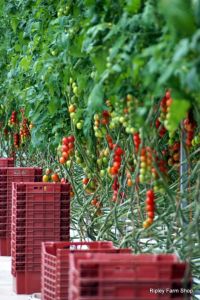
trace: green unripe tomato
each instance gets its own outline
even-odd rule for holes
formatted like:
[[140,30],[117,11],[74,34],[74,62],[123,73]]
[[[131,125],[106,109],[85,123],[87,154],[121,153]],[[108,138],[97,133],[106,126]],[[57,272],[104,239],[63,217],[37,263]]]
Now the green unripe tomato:
[[82,122],[78,122],[76,125],[77,129],[81,130],[83,127],[83,123]]
[[146,173],[146,169],[142,168],[140,170],[140,174],[143,175],[147,174]]
[[77,164],[81,164],[82,163],[82,159],[80,157],[76,157],[76,162]]
[[66,165],[68,168],[71,166],[71,160],[67,160]]
[[99,120],[99,115],[97,114],[94,115],[94,120],[97,121]]
[[73,88],[74,95],[75,93],[77,96],[78,92],[78,87],[77,86]]
[[[95,182],[92,180],[91,179],[88,185],[89,188],[94,189],[95,187]],[[88,177],[88,174],[87,175]]]
[[140,183],[144,183],[145,181],[145,176],[141,174],[140,173],[139,178]]
[[76,115],[75,112],[71,112],[73,113],[70,113],[70,117],[72,120],[75,116]]
[[108,158],[107,157],[103,157],[103,159],[102,159],[104,164],[107,164],[108,162]]
[[130,128],[130,133],[133,134],[137,132],[135,128],[133,127]]
[[120,123],[124,123],[125,119],[124,117],[120,117],[119,120]]
[[51,51],[52,56],[56,56],[57,52],[54,50]]
[[129,133],[127,134],[132,133],[130,131],[130,127],[126,127],[125,131],[127,132],[125,133]]
[[116,128],[116,126],[114,122],[111,122],[109,126],[110,129],[112,129]]
[[159,186],[157,185],[156,184],[153,188],[153,189],[155,193],[159,191]]
[[102,169],[101,171],[100,169],[100,177],[103,177],[101,178],[105,177],[106,173],[106,171]]
[[102,165],[102,159],[98,158],[100,159],[97,159],[97,163],[99,167],[100,166]]

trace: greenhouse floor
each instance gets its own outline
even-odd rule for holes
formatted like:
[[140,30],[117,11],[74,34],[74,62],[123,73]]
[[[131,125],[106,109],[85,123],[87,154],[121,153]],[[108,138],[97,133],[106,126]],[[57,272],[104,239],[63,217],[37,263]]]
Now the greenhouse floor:
[[27,300],[31,299],[30,295],[16,295],[12,290],[12,276],[10,271],[11,269],[11,257],[4,257],[0,256],[0,300]]

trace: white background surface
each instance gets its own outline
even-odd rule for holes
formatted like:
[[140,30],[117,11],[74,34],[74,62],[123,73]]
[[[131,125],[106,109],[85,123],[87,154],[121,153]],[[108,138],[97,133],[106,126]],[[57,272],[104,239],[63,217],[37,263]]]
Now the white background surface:
[[11,257],[8,257],[0,256],[0,300],[28,300],[30,296],[26,295],[16,295],[12,290],[12,284],[11,265]]

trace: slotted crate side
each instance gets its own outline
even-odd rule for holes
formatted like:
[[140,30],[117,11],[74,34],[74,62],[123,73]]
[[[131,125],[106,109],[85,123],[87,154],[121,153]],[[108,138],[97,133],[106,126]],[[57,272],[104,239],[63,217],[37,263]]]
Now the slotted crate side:
[[[143,280],[154,280],[161,278],[167,280],[171,280],[173,275],[174,262],[178,270],[179,266],[184,273],[186,266],[187,265],[177,261],[179,260],[173,255],[163,255],[163,259],[159,259],[162,257],[159,255],[140,255],[136,255],[122,254],[118,255],[114,254],[111,255],[91,254],[86,257],[85,256],[85,260],[81,260],[79,256],[75,254],[72,258],[72,262],[71,266],[74,271],[79,273],[85,278],[90,278],[90,280],[95,280],[95,275],[99,280],[104,279],[111,280],[114,278],[124,278],[124,280],[141,278]],[[89,272],[95,269],[95,273],[91,273]],[[179,277],[184,274],[179,273]],[[184,265],[185,266],[183,271],[182,269]]]
[[[59,243],[55,243],[43,243],[42,252],[43,253],[42,258],[42,296],[44,300],[48,299],[54,299],[58,300],[67,299],[68,291],[69,279],[68,275],[69,267],[69,253],[73,252],[81,254],[87,252],[95,253],[93,252],[113,253],[122,252],[126,253],[130,253],[132,249],[117,249],[113,248],[113,244],[110,242],[85,242]],[[52,278],[52,274],[55,273],[55,267],[56,269],[56,278],[53,276]],[[53,294],[52,284],[55,288]],[[51,261],[53,265],[52,268]],[[51,298],[49,297],[51,293]],[[51,281],[56,280],[53,282]]]
[[9,167],[14,167],[14,158],[0,158],[0,168]]
[[[62,276],[66,276],[65,283],[68,282],[68,273],[66,269],[68,264],[68,251],[80,249],[85,247],[92,249],[98,249],[102,248],[109,249],[113,248],[113,242],[82,242],[84,243],[78,242],[47,242],[42,244],[42,274],[41,278],[42,284],[42,299],[49,300],[62,299],[64,293],[64,298],[66,299],[68,292],[68,288],[64,286],[64,292],[63,291],[63,282],[60,278],[60,274],[59,269],[62,264],[62,272],[61,270]],[[62,254],[58,252],[59,248],[63,250]]]
[[[185,270],[187,265],[184,263],[179,262],[175,255],[145,255],[113,254],[89,254],[85,255],[84,260],[82,259],[76,254],[70,254],[70,276],[69,280],[70,292],[70,300],[78,298],[83,299],[81,293],[90,294],[94,294],[93,288],[96,287],[97,297],[105,296],[104,291],[105,284],[113,286],[113,282],[120,283],[125,283],[131,285],[136,284],[136,288],[140,284],[147,284],[167,282],[173,284],[180,284],[183,288],[181,281],[184,277]],[[82,291],[82,287],[84,287],[84,292]],[[113,293],[113,297],[117,296]],[[103,290],[103,294],[101,294]]]

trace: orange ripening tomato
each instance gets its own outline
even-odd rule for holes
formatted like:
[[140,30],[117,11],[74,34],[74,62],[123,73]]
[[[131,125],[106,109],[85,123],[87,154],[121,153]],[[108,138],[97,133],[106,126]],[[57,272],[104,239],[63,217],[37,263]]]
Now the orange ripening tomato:
[[57,173],[53,173],[55,174],[52,174],[51,178],[53,182],[59,182],[60,180],[59,175]]

